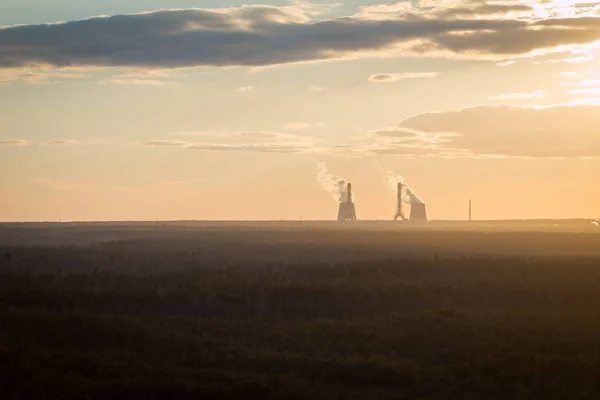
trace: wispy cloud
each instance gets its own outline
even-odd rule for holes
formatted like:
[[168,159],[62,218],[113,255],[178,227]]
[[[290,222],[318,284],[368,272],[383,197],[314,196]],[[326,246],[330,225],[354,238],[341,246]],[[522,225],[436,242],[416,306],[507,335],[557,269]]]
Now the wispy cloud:
[[203,143],[199,144],[194,144],[187,147],[192,150],[214,151],[219,152],[236,152],[281,153],[297,153],[306,151],[311,149],[293,145],[275,144],[233,144],[211,143]]
[[318,151],[318,147],[316,145],[318,141],[315,137],[287,133],[263,131],[236,131],[222,132],[200,131],[182,131],[169,133],[171,135],[185,137],[191,139],[187,141],[169,140],[149,140],[141,142],[142,146],[153,147],[183,147],[188,149],[221,152],[229,151],[236,152],[293,153],[304,153]]
[[314,2],[302,0],[291,0],[290,3],[292,6],[300,10],[306,14],[313,17],[322,15],[330,12],[343,5],[343,3],[338,2],[326,3]]
[[509,61],[498,62],[496,65],[501,67],[513,65],[517,62],[513,60],[509,60]]
[[115,74],[109,79],[103,80],[96,82],[99,84],[127,85],[140,86],[151,86],[158,87],[172,85],[175,83],[165,80],[165,79],[170,77],[170,73],[165,70],[145,68],[139,68],[127,70],[121,73]]
[[360,7],[360,15],[369,17],[372,14],[384,14],[406,12],[414,10],[413,4],[410,2],[396,2],[398,3],[386,4],[381,4],[365,5]]
[[141,145],[151,147],[179,147],[188,146],[190,143],[182,141],[164,140],[146,140],[148,141],[144,141],[140,142]]
[[349,156],[394,155],[410,157],[423,156],[452,157],[473,155],[468,149],[459,148],[449,145],[456,136],[456,134],[451,132],[436,132],[430,133],[397,125],[392,127],[382,129],[372,130],[365,135],[356,137],[346,143],[333,146],[330,150],[334,153]]
[[574,84],[577,88],[570,91],[571,94],[584,95],[591,98],[595,101],[600,101],[600,79],[584,79],[579,81]]
[[575,72],[563,72],[559,74],[561,77],[574,78],[579,76],[581,74],[579,74]]
[[253,86],[243,86],[237,88],[236,91],[240,93],[251,93],[256,91],[256,88]]
[[600,86],[600,79],[585,79],[583,80],[579,81],[575,84],[578,86]]
[[423,0],[411,2],[407,1],[399,2],[392,4],[383,4],[369,5],[360,7],[360,16],[369,19],[385,19],[395,15],[407,18],[411,17],[416,18],[423,18],[464,19],[469,18],[486,19],[516,17],[522,17],[530,15],[535,12],[535,8],[524,4],[506,4],[491,3],[484,1],[464,1],[456,0],[444,1],[440,0],[436,1]]
[[45,84],[54,83],[66,80],[82,79],[87,77],[88,74],[65,71],[50,71],[46,68],[15,68],[1,69],[0,67],[0,84],[15,83],[40,84]]
[[597,87],[593,88],[589,88],[575,89],[569,92],[572,94],[579,94],[596,96],[600,96],[600,87]]
[[49,145],[68,145],[81,143],[77,140],[69,139],[57,139],[55,140],[51,140],[44,143],[44,144]]
[[328,91],[330,89],[328,86],[322,85],[310,85],[307,89],[308,92],[311,92],[316,93]]
[[428,78],[432,78],[437,76],[440,74],[437,72],[414,72],[412,73],[385,73],[375,74],[371,75],[368,79],[369,82],[378,84],[379,83],[390,83],[409,79]]
[[158,80],[146,79],[109,79],[111,80],[98,81],[99,84],[109,84],[124,85],[147,86],[156,86],[154,87],[162,86],[166,86],[167,84],[166,82]]
[[337,149],[341,153],[354,153],[358,155],[391,154],[407,156],[490,158],[510,157],[529,158],[573,158],[600,157],[600,139],[595,128],[600,125],[600,107],[571,104],[567,106],[555,106],[536,109],[531,107],[485,106],[472,107],[444,112],[420,114],[406,119],[396,126],[373,131]]
[[19,139],[0,139],[0,146],[25,146],[29,144],[27,140]]
[[113,75],[113,79],[146,79],[151,78],[155,79],[162,78],[167,78],[171,75],[167,71],[163,70],[153,69],[132,69],[134,70],[127,71],[119,74]]
[[489,99],[494,100],[511,100],[526,99],[543,97],[546,93],[542,90],[537,90],[537,91],[526,93],[508,93],[496,96],[490,96]]
[[579,64],[589,62],[595,60],[595,55],[591,50],[579,56],[580,53],[572,53],[568,56],[557,58],[551,58],[543,60],[538,61],[534,61],[534,63],[539,64],[558,64],[562,63],[573,64]]

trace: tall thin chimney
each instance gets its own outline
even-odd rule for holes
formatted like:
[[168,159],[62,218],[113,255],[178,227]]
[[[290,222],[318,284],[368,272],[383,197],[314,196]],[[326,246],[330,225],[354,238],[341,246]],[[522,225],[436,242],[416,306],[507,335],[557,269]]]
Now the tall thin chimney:
[[397,187],[397,203],[398,211],[401,215],[402,213],[402,192],[403,186],[402,182],[398,182]]
[[351,183],[348,183],[347,186],[347,201],[348,203],[352,203],[352,187]]
[[397,205],[395,217],[394,219],[396,220],[401,217],[401,220],[405,220],[405,217],[403,211],[402,194],[403,188],[403,184],[402,182],[398,182],[397,187]]
[[469,221],[472,221],[472,202],[470,198],[469,201]]

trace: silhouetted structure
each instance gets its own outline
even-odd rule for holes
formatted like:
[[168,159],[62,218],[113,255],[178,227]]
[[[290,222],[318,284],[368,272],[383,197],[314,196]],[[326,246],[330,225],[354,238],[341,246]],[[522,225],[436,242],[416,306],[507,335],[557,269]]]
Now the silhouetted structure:
[[339,205],[338,216],[338,221],[356,221],[356,215],[355,206],[352,200],[352,188],[351,183],[347,183],[347,193],[345,202],[343,198]]
[[403,183],[402,182],[398,182],[397,191],[397,204],[396,211],[394,219],[397,220],[400,218],[404,221],[406,218],[403,211],[402,194],[403,187]]
[[469,200],[469,221],[473,220],[472,219],[472,202],[470,198]]
[[411,207],[410,221],[413,222],[427,222],[427,217],[425,204],[423,203],[418,203],[416,204],[412,204]]

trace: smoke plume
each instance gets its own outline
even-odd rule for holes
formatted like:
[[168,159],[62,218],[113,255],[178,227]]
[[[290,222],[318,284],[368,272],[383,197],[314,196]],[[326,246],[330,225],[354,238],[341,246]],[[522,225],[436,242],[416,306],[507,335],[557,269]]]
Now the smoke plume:
[[384,169],[379,163],[375,164],[382,174],[385,176],[388,186],[394,195],[395,196],[397,192],[397,186],[399,182],[403,183],[402,193],[401,194],[402,202],[406,204],[424,204],[424,202],[412,189],[406,182],[405,178],[401,175],[389,170]]
[[347,181],[343,178],[337,175],[330,173],[327,169],[326,164],[322,162],[318,162],[317,165],[316,178],[320,185],[334,197],[335,201],[341,202],[345,202],[348,200],[347,185]]

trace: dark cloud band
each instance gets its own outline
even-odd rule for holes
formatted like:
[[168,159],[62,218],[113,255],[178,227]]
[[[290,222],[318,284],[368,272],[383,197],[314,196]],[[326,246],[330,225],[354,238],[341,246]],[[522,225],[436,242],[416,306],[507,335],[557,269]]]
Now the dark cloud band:
[[421,44],[414,49],[424,51],[448,50],[456,53],[467,52],[485,55],[512,55],[567,44],[582,44],[600,40],[600,18],[553,19],[534,22],[506,19],[491,20],[408,17],[404,19],[373,20],[357,17],[350,17],[313,22],[287,8],[260,6],[249,6],[223,10],[166,10],[148,13],[97,18],[56,24],[19,26],[0,28],[0,68],[20,67],[35,64],[47,64],[60,67],[69,66],[134,66],[162,68],[200,66],[262,66],[296,62],[333,59],[364,51],[382,51],[397,45],[417,40]]

